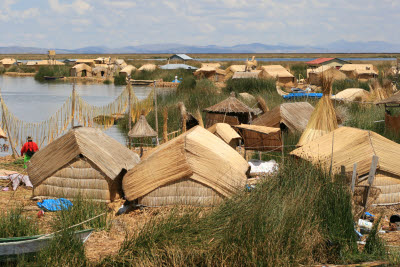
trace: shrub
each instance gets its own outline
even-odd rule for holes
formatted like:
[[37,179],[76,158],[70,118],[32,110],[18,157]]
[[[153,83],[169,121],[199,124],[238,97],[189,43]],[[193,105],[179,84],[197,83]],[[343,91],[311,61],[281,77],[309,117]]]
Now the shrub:
[[24,208],[20,207],[15,207],[17,208],[12,208],[7,210],[0,213],[0,238],[19,237],[23,236],[38,235],[39,231],[37,223],[32,219],[27,217],[27,216],[22,214]]
[[275,92],[276,90],[276,81],[273,79],[254,79],[250,78],[248,79],[228,79],[226,82],[226,86],[225,91],[227,92],[231,92],[233,91],[237,93],[246,92],[256,94],[262,93],[267,91],[268,92]]
[[114,77],[114,84],[117,85],[125,85],[127,84],[126,79],[127,78],[123,75],[120,74],[116,75]]
[[35,80],[42,81],[46,80],[45,79],[44,77],[46,76],[55,77],[66,77],[70,76],[70,68],[67,66],[60,66],[56,65],[54,66],[41,66],[35,76]]
[[335,94],[345,89],[350,88],[361,88],[368,91],[370,90],[369,86],[369,82],[363,82],[356,80],[350,79],[346,79],[344,80],[335,80],[332,85],[332,93]]

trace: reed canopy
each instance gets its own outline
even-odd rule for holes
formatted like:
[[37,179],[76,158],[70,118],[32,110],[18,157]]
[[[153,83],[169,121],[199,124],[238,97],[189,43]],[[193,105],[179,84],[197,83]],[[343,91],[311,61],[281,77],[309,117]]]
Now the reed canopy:
[[275,128],[263,126],[255,125],[240,124],[242,125],[232,126],[238,130],[244,141],[244,146],[246,150],[267,151],[278,151],[282,150],[282,145],[281,132],[280,128]]
[[33,195],[39,197],[58,197],[75,198],[79,196],[100,201],[112,201],[122,196],[121,183],[123,175],[141,161],[137,155],[114,139],[110,137],[98,129],[85,127],[75,127],[62,136],[34,154],[29,163],[27,171],[34,188]]
[[242,156],[222,140],[201,126],[197,126],[156,148],[139,164],[135,168],[130,170],[124,178],[122,184],[126,199],[130,201],[137,200],[140,205],[151,206],[178,205],[176,204],[207,206],[214,205],[221,202],[225,198],[230,196],[245,185],[249,166]]
[[257,118],[252,122],[252,125],[257,125],[270,127],[275,128],[280,128],[283,130],[287,130],[292,133],[300,133],[304,131],[314,109],[312,105],[307,102],[295,102],[291,103],[284,103],[263,114]]
[[250,123],[252,119],[256,117],[256,110],[252,109],[242,102],[235,97],[235,93],[233,91],[230,96],[226,99],[210,107],[204,109],[203,111],[206,112],[206,128],[210,127],[216,123],[227,123],[231,125],[237,125],[242,123],[246,123],[246,124]]
[[131,130],[129,131],[128,136],[134,138],[154,137],[157,136],[157,132],[154,130],[152,128],[148,123],[144,115],[141,115],[139,119]]
[[217,123],[207,129],[209,131],[221,139],[232,147],[234,148],[238,146],[240,141],[241,137],[229,124],[225,123]]
[[342,165],[344,165],[347,175],[352,173],[354,163],[357,163],[357,175],[361,177],[368,174],[370,169],[372,158],[375,155],[379,157],[376,177],[373,185],[380,189],[381,193],[376,203],[381,204],[397,203],[400,202],[400,154],[397,152],[400,151],[400,144],[394,142],[374,132],[350,127],[341,127],[329,133],[328,133],[301,147],[294,150],[290,154],[322,166],[328,170],[332,161],[332,173],[339,173]]

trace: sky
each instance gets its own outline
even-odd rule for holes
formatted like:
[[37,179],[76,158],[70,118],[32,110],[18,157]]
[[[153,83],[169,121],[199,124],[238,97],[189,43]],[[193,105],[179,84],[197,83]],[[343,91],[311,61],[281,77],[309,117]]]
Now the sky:
[[400,43],[400,21],[397,16],[400,12],[400,0],[392,0],[255,0],[137,0],[0,0],[0,46],[28,46],[46,48],[73,49],[91,46],[103,46],[114,48],[139,45],[176,43],[190,45],[209,45],[230,46],[238,44],[258,43],[269,44],[310,45],[317,46],[340,40],[353,41],[383,41],[391,43]]

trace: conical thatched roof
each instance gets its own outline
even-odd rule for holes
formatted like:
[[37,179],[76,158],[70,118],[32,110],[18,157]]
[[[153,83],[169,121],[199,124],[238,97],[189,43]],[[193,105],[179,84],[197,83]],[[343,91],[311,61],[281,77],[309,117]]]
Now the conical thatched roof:
[[148,123],[144,115],[141,115],[139,119],[132,129],[129,131],[128,136],[134,138],[148,137],[152,137],[157,136],[157,132],[153,130],[149,124]]
[[400,104],[400,92],[397,92],[397,93],[386,99],[380,101],[375,104]]
[[234,93],[231,93],[230,97],[229,97],[221,102],[214,105],[203,110],[207,112],[222,113],[250,113],[254,114],[256,112],[255,111],[242,102],[236,98]]
[[[239,188],[244,186],[246,182],[246,176],[249,166],[245,159],[231,147],[219,138],[200,126],[197,126],[192,129],[171,140],[155,149],[150,155],[133,169],[128,172],[123,180],[123,190],[127,199],[131,201],[145,196],[160,187],[167,186],[180,181],[188,179],[194,181],[214,190],[220,195],[226,197],[231,195]],[[196,196],[201,195],[200,189],[196,189],[195,192],[190,192],[194,189],[187,189],[184,194]],[[170,193],[169,197],[173,198],[177,194],[176,190]]]
[[138,155],[127,148],[114,139],[110,137],[98,129],[86,127],[77,127],[72,129],[65,134],[34,154],[30,161],[28,168],[28,174],[33,185],[38,186],[46,179],[54,174],[60,169],[79,160],[80,156],[85,157],[92,167],[99,171],[111,180],[115,179],[123,169],[129,170],[135,166],[140,160]]
[[6,134],[3,130],[4,129],[0,128],[0,138],[7,139],[7,135]]

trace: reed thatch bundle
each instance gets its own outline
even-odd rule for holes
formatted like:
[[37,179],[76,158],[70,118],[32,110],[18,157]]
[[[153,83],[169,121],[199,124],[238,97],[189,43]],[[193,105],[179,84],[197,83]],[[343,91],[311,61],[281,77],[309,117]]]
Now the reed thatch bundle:
[[141,115],[139,119],[131,130],[129,131],[128,136],[134,138],[154,137],[158,135],[156,131],[152,129],[152,128],[148,123],[144,115]]
[[265,100],[260,96],[257,96],[257,104],[259,108],[260,109],[261,109],[263,113],[265,113],[269,111],[269,109],[267,105]]
[[199,126],[203,127],[204,129],[204,124],[202,116],[199,109],[197,109],[195,114],[195,118],[198,120],[199,124]]
[[131,201],[137,199],[142,203],[154,206],[179,204],[200,205],[210,205],[215,204],[223,198],[230,196],[239,188],[243,187],[246,181],[246,176],[249,166],[242,156],[223,141],[202,127],[197,126],[160,146],[133,169],[129,171],[123,180],[123,188],[126,198]]
[[377,80],[376,79],[369,85],[371,94],[371,99],[374,101],[379,102],[388,98],[393,95],[393,87],[391,81],[387,80],[383,80],[382,84]]
[[209,131],[220,138],[225,142],[234,148],[239,145],[239,141],[241,137],[229,124],[223,123],[217,123],[207,129]]
[[168,109],[166,106],[163,111],[163,141],[164,143],[168,141]]
[[75,127],[65,134],[34,154],[28,166],[28,174],[34,186],[34,196],[68,197],[73,198],[82,193],[87,194],[88,197],[104,201],[112,201],[121,187],[121,180],[124,173],[135,166],[140,160],[137,155],[114,139],[108,136],[98,129],[81,127]]
[[333,105],[331,99],[332,83],[332,79],[323,79],[323,95],[317,104],[305,129],[297,145],[301,146],[313,140],[338,128],[337,118],[334,106]]
[[370,169],[372,157],[375,155],[379,157],[376,175],[373,186],[383,190],[376,203],[395,203],[400,202],[400,169],[398,164],[400,161],[400,155],[398,152],[400,149],[400,145],[374,132],[350,127],[341,127],[331,132],[318,138],[291,152],[290,154],[307,160],[329,170],[332,162],[332,173],[339,173],[341,170],[341,165],[345,167],[346,173],[350,175],[352,172],[354,163],[357,163],[357,175],[361,177],[368,174]]

